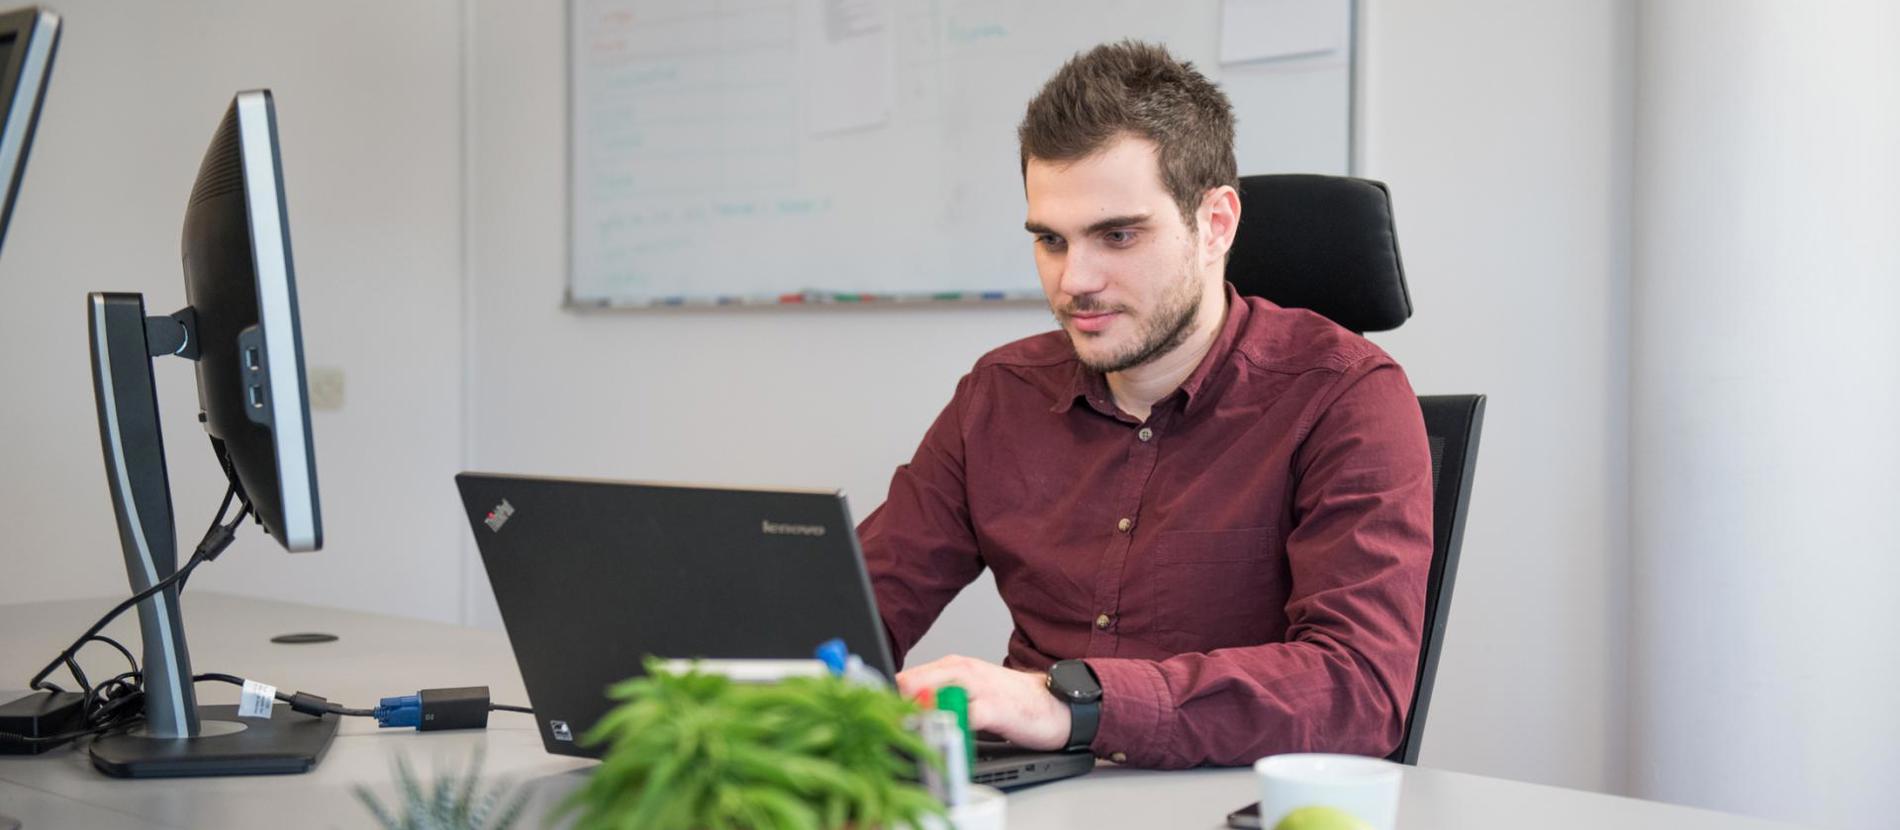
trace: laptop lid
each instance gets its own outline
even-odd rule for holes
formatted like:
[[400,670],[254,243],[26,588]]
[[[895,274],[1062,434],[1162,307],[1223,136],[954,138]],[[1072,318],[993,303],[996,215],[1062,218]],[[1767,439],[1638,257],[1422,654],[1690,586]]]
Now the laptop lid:
[[836,491],[752,490],[653,483],[594,481],[464,473],[455,478],[543,737],[549,752],[598,757],[602,750],[579,747],[578,740],[611,707],[605,689],[640,672],[646,655],[674,658],[810,658],[817,644],[838,636],[869,665],[890,676],[894,664],[878,617],[845,498]]

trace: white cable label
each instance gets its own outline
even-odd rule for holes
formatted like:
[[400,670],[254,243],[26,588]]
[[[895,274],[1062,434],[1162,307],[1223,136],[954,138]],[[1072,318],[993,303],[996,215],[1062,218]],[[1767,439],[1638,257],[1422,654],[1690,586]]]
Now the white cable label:
[[239,717],[270,719],[272,713],[276,690],[274,686],[247,679],[243,684],[241,698],[237,713]]

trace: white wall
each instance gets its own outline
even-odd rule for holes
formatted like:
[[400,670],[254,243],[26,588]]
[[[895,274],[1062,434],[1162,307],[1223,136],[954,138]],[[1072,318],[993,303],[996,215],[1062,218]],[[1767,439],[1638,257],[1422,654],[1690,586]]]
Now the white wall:
[[1365,18],[1362,174],[1391,185],[1400,245],[1416,310],[1413,320],[1379,341],[1399,358],[1422,393],[1485,392],[1489,400],[1463,551],[1421,761],[1427,765],[1595,790],[1618,791],[1624,783],[1625,631],[1622,622],[1627,590],[1627,359],[1630,4],[1492,0],[1422,3],[1370,0]]
[[1888,2],[1669,1],[1644,5],[1639,63],[1646,81],[1639,106],[1634,339],[1635,506],[1631,732],[1633,794],[1832,827],[1893,827],[1900,814],[1900,648],[1900,607],[1892,598],[1900,577],[1900,437],[1900,333],[1891,316],[1900,303],[1900,30],[1900,9]]
[[[0,602],[122,594],[126,580],[104,479],[88,366],[83,296],[90,290],[141,290],[153,314],[184,305],[178,243],[185,201],[209,138],[236,90],[265,86],[275,90],[308,365],[342,368],[346,375],[346,406],[313,414],[326,541],[323,552],[289,557],[254,526],[191,586],[450,620],[460,617],[460,519],[449,477],[460,462],[460,16],[457,2],[124,3],[113,0],[60,0],[65,29],[30,163],[0,262],[8,322],[1,330],[0,503],[7,506]],[[182,546],[196,543],[223,493],[223,480],[196,419],[196,395],[190,363],[167,357],[155,369]]]

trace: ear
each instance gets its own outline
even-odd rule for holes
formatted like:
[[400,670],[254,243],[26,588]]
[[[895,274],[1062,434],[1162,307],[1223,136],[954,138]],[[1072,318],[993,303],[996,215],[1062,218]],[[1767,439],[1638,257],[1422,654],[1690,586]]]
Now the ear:
[[1223,185],[1209,190],[1204,196],[1197,217],[1200,228],[1201,257],[1204,265],[1217,266],[1223,262],[1234,241],[1240,217],[1241,206],[1236,189],[1231,186]]

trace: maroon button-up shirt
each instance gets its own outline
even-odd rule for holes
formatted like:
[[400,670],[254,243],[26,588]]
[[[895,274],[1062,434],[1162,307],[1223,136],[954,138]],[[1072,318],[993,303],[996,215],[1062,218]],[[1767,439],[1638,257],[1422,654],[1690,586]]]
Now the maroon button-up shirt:
[[1082,368],[1061,331],[1030,337],[990,352],[965,376],[909,463],[896,471],[888,499],[858,529],[882,618],[900,660],[954,596],[988,566],[1014,621],[1005,665],[1040,670],[1059,659],[1085,658],[1104,686],[1102,721],[1092,749],[1147,768],[1245,763],[1279,751],[1325,751],[1384,756],[1397,745],[1414,682],[1432,540],[1430,457],[1419,407],[1401,368],[1378,347],[1315,314],[1236,295],[1230,286],[1226,323],[1198,369],[1142,423],[1117,409],[1103,376]]

